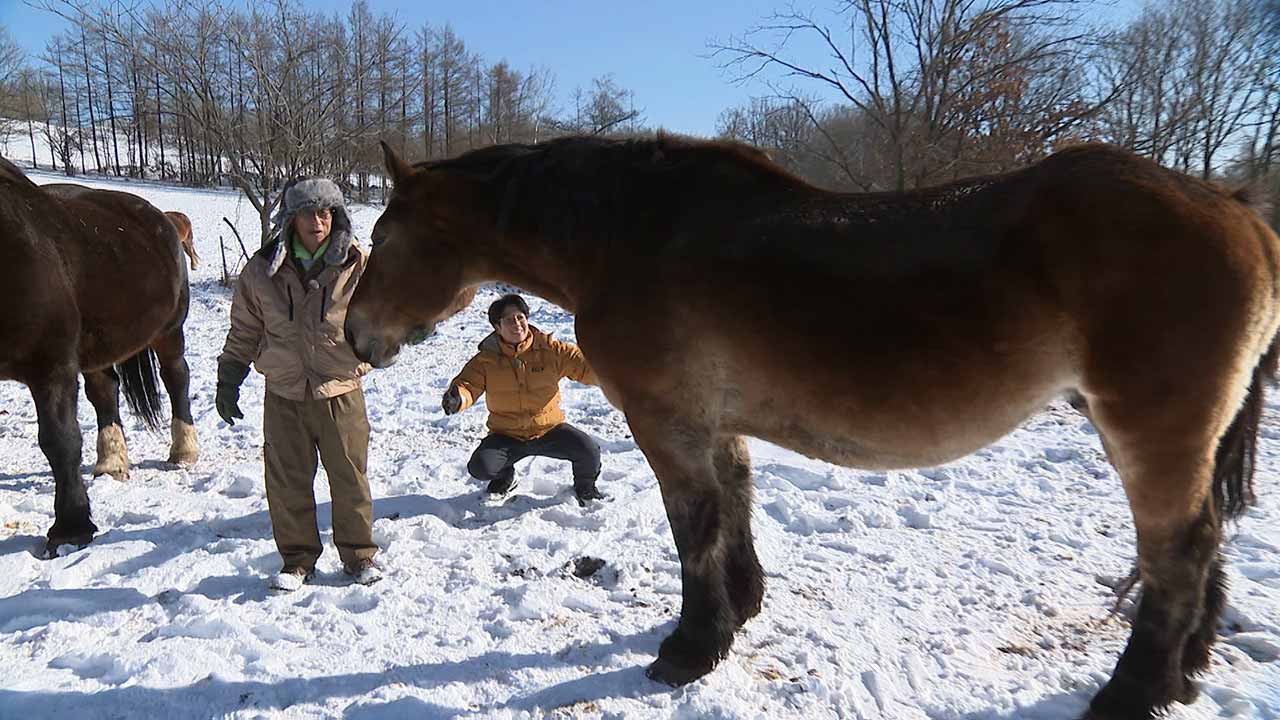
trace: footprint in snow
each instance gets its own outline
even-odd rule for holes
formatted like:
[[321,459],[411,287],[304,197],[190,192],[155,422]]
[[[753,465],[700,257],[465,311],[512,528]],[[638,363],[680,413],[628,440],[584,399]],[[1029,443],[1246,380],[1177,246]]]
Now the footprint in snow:
[[338,606],[343,609],[354,614],[364,613],[376,609],[380,603],[379,597],[370,589],[361,588],[352,592],[351,594],[343,598],[338,602]]

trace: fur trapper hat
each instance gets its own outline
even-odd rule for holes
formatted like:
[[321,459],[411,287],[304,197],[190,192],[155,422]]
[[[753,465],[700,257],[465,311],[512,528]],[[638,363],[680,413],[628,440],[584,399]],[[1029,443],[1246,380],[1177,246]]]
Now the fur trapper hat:
[[294,181],[286,186],[280,206],[274,219],[275,233],[280,240],[267,272],[272,275],[278,270],[291,250],[292,240],[292,224],[295,216],[299,211],[326,208],[331,209],[332,219],[328,247],[323,258],[326,265],[340,265],[346,261],[348,252],[353,241],[351,221],[345,207],[345,200],[337,184],[327,178],[307,178]]

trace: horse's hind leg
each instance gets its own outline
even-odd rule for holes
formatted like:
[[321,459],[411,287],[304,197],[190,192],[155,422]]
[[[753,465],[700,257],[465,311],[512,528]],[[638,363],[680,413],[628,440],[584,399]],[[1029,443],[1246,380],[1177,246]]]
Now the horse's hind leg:
[[749,454],[745,440],[738,435],[716,439],[713,460],[723,499],[722,520],[726,544],[725,567],[728,596],[736,615],[736,622],[740,626],[760,612],[764,593],[764,576],[754,546],[750,523],[753,491],[751,479]]
[[1188,639],[1183,651],[1182,670],[1184,677],[1184,686],[1178,701],[1189,704],[1198,697],[1199,691],[1192,678],[1208,668],[1210,664],[1210,650],[1216,639],[1217,625],[1226,604],[1227,594],[1227,583],[1220,554],[1215,556],[1210,565],[1200,621]]
[[93,472],[94,477],[108,474],[118,481],[127,481],[130,464],[119,411],[119,377],[114,368],[109,367],[103,370],[84,373],[85,393],[95,410],[97,417],[97,457]]
[[189,366],[185,358],[185,340],[182,326],[180,322],[176,327],[163,334],[151,345],[160,363],[160,375],[169,397],[172,413],[171,430],[172,442],[168,462],[176,464],[193,464],[198,460],[200,450],[190,406],[189,385]]
[[1186,674],[1202,668],[1185,666],[1187,655],[1195,655],[1205,627],[1206,611],[1219,611],[1225,596],[1217,595],[1211,582],[1219,541],[1219,523],[1210,500],[1215,440],[1205,428],[1212,427],[1212,413],[1181,412],[1182,418],[1197,418],[1203,422],[1171,422],[1184,408],[1152,409],[1152,403],[1120,412],[1092,405],[1100,430],[1106,434],[1133,512],[1143,590],[1129,641],[1110,680],[1091,702],[1089,717],[1097,720],[1116,718],[1149,718],[1175,701],[1187,701],[1194,697]]
[[637,442],[657,477],[681,564],[682,586],[682,610],[676,630],[662,642],[657,659],[648,669],[650,678],[673,685],[682,685],[710,672],[729,651],[739,619],[726,587],[726,558],[731,540],[724,522],[725,506],[731,500],[725,496],[713,463],[712,435],[708,429],[687,424],[666,414],[638,414],[628,408],[627,417]]
[[49,373],[44,379],[28,383],[37,410],[39,446],[50,463],[55,481],[54,522],[47,535],[47,552],[52,555],[59,545],[70,544],[81,546],[90,543],[98,529],[90,519],[90,503],[80,471],[82,440],[76,414],[78,391],[76,372],[72,366],[62,366]]

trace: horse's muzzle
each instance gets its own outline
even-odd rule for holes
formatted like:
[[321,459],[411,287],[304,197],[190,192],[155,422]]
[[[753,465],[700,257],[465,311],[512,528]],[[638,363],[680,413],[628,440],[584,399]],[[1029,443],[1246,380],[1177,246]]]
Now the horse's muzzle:
[[353,351],[358,359],[380,369],[394,364],[399,355],[399,346],[388,346],[380,338],[368,337],[352,344]]
[[418,345],[427,340],[435,332],[436,323],[428,323],[428,324],[416,326],[406,336],[404,343],[410,345]]

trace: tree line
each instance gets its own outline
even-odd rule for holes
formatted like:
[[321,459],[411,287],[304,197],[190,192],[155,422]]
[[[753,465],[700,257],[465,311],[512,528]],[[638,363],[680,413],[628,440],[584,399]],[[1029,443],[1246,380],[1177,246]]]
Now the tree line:
[[362,202],[386,190],[377,140],[385,140],[412,161],[444,158],[493,143],[535,142],[564,133],[638,132],[642,115],[631,94],[606,74],[572,93],[572,107],[563,112],[556,106],[554,74],[544,68],[518,70],[505,61],[490,62],[471,50],[449,25],[409,28],[389,14],[374,14],[364,0],[357,0],[346,15],[329,16],[308,10],[297,0],[272,0],[247,7],[225,0],[165,0],[139,8],[112,0],[81,3],[52,0],[45,7],[69,20],[69,30],[49,40],[39,58],[26,58],[7,34],[0,35],[0,133],[27,136],[35,162],[69,174],[89,170],[120,176],[161,179],[196,186],[230,184],[240,189],[259,214],[264,241],[283,182],[303,174],[338,178],[347,192]]
[[[745,32],[713,44],[714,56],[738,80],[761,82],[772,90],[765,96],[723,112],[718,123],[721,134],[766,148],[784,165],[819,184],[833,188],[867,191],[907,189],[1020,167],[1064,145],[1089,140],[1111,142],[1195,176],[1266,183],[1273,195],[1280,187],[1280,0],[1156,0],[1118,27],[1090,25],[1086,18],[1100,6],[1085,0],[843,0],[832,15],[783,11]],[[818,61],[805,56],[814,43],[821,49]]]
[[[1087,22],[1101,5],[1090,0],[842,0],[828,16],[788,9],[710,46],[710,54],[732,79],[752,84],[759,96],[721,113],[716,133],[766,149],[777,161],[820,187],[862,191],[902,190],[1020,167],[1072,142],[1109,141],[1195,176],[1256,182],[1280,194],[1280,0],[1152,0],[1130,20],[1110,26]],[[367,201],[385,191],[376,141],[385,140],[412,161],[443,158],[495,143],[538,141],[569,133],[649,134],[633,95],[606,75],[560,99],[548,68],[519,69],[480,57],[447,25],[407,26],[357,0],[345,15],[309,12],[299,0],[271,0],[246,8],[231,0],[158,0],[139,6],[112,0],[41,0],[71,22],[37,57],[26,57],[0,27],[0,134],[26,137],[36,162],[70,174],[86,170],[195,185],[228,184],[240,189],[259,214],[263,240],[283,182],[300,174],[333,176],[356,200]]]

